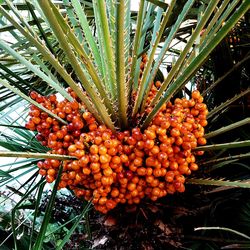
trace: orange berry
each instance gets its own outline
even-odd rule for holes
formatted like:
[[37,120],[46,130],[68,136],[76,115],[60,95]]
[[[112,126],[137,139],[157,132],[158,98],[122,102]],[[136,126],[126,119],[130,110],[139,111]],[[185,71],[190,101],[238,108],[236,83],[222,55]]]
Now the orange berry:
[[182,143],[182,148],[185,150],[190,150],[192,147],[190,142],[186,142],[186,141]]
[[117,149],[113,147],[111,148],[109,148],[107,152],[110,156],[115,156],[117,153]]
[[147,172],[146,169],[147,168],[141,167],[140,168],[136,168],[138,169],[136,170],[138,175],[143,176],[145,176]]
[[131,196],[134,197],[138,196],[138,190],[136,189],[131,192]]
[[156,159],[152,157],[148,157],[146,160],[146,166],[149,167],[157,165],[156,164]]
[[197,141],[199,145],[205,145],[207,142],[205,138],[204,137],[200,137],[200,139],[199,137]]
[[168,155],[169,156],[173,154],[173,148],[170,146],[168,146],[166,150],[166,152]]
[[136,184],[140,181],[139,180],[138,176],[134,176],[131,181],[133,181],[131,182]]
[[33,116],[32,121],[34,124],[39,124],[41,121],[42,120],[38,117],[34,117]]
[[110,139],[111,135],[107,132],[103,132],[102,136],[102,140],[105,141]]
[[56,173],[55,169],[51,169],[51,168],[47,170],[47,174],[51,176],[54,176]]
[[101,155],[105,155],[107,153],[107,149],[104,145],[100,145],[99,148],[99,154]]
[[90,167],[93,173],[96,173],[100,171],[100,163],[96,163],[94,162],[90,164]]
[[149,140],[152,140],[156,138],[156,135],[154,131],[150,130],[145,130],[144,133]]
[[152,190],[152,195],[158,197],[160,196],[160,191],[161,191],[158,187],[154,187]]
[[89,150],[92,155],[97,154],[98,154],[99,149],[97,145],[93,144],[95,145],[91,145],[91,148],[90,146]]
[[118,204],[116,202],[110,199],[106,201],[106,205],[108,210],[110,210],[114,208],[116,208],[114,207]]
[[192,92],[192,98],[195,99],[199,99],[200,97],[201,96],[199,91],[197,90],[196,90]]
[[146,175],[148,176],[152,175],[153,171],[153,169],[151,168],[146,168]]
[[175,143],[176,145],[180,146],[183,142],[183,141],[182,137],[178,136],[177,138],[176,136]]
[[158,196],[152,196],[150,197],[152,201],[156,201],[158,198]]
[[93,162],[99,162],[99,155],[97,154],[92,154],[94,155],[90,155],[90,161]]
[[79,165],[82,166],[86,166],[89,162],[90,159],[88,155],[84,155],[84,157],[83,155],[79,161]]
[[167,152],[169,145],[165,143],[161,143],[160,146],[160,151],[165,152]]
[[101,181],[104,186],[111,185],[113,181],[112,178],[112,177],[103,176],[101,179]]
[[[99,181],[100,179],[101,181],[102,175],[99,171],[97,174],[96,172],[93,176],[95,181]],[[96,182],[96,183],[97,183],[98,182]]]
[[76,172],[74,171],[70,171],[68,174],[68,178],[71,179],[75,179],[76,175]]
[[193,171],[199,170],[198,169],[198,165],[195,163],[191,163],[189,167],[190,170]]
[[82,173],[86,175],[89,175],[91,172],[90,168],[85,167],[82,169]]
[[139,151],[136,147],[134,150],[136,156],[142,158],[144,157],[144,152],[140,150]]
[[95,123],[91,123],[89,126],[89,130],[92,131],[98,130],[97,129],[97,124]]
[[75,152],[77,149],[76,145],[73,144],[68,147],[68,151],[71,153]]
[[179,137],[180,136],[180,132],[177,128],[173,128],[173,130],[172,128],[170,132],[171,136],[175,137]]
[[110,160],[110,156],[106,154],[104,154],[100,156],[100,162],[103,164],[108,163]]
[[144,141],[138,141],[136,147],[139,151],[140,150],[144,149]]
[[168,129],[170,127],[170,123],[168,121],[164,121],[160,124],[161,128],[166,129]]
[[199,110],[198,110],[194,108],[192,108],[191,111],[191,113],[194,117],[199,115]]
[[161,168],[161,176],[164,177],[166,175],[167,171],[165,168]]
[[94,141],[96,145],[100,145],[102,142],[102,137],[100,136],[96,136],[94,140]]
[[160,81],[156,81],[155,84],[155,85],[158,89],[161,85],[161,82]]
[[105,205],[107,201],[107,198],[105,197],[101,197],[99,200],[99,204],[101,205]]
[[73,110],[77,110],[79,107],[79,105],[77,101],[74,101],[70,103],[70,105]]
[[154,177],[151,175],[146,177],[146,182],[148,183],[152,183],[154,181]]
[[75,177],[75,180],[78,182],[80,182],[82,179],[81,175],[77,173]]
[[153,175],[156,177],[160,177],[162,174],[161,169],[157,168],[156,167],[153,171]]
[[159,184],[159,180],[157,179],[155,179],[149,184],[153,187],[157,187]]
[[133,172],[135,172],[137,170],[137,166],[133,163],[132,162],[129,166],[129,169]]
[[136,188],[136,184],[134,183],[129,183],[127,187],[128,190],[131,191],[135,190]]
[[114,197],[120,196],[119,195],[119,190],[116,188],[114,188],[111,192],[111,196]]
[[103,173],[104,175],[110,177],[108,176],[112,176],[113,172],[111,168],[109,167],[105,169],[104,168]]
[[199,124],[203,127],[207,126],[208,123],[206,119],[203,119],[199,121]]
[[79,170],[80,169],[79,162],[80,161],[73,161],[71,167],[73,170]]
[[168,158],[168,155],[164,152],[162,152],[160,151],[157,156],[157,159],[161,162],[162,162]]
[[185,191],[185,187],[181,182],[177,190],[177,191],[182,193],[183,192]]
[[165,159],[167,160],[163,160],[161,163],[161,166],[164,168],[168,168],[169,166],[169,160]]
[[204,151],[196,151],[195,154],[200,156],[204,154]]
[[128,161],[128,156],[124,154],[120,155],[120,158],[123,163],[129,162]]
[[[128,182],[128,179],[126,178],[120,178],[119,181],[121,184],[121,185],[125,185],[126,186]],[[120,189],[120,193],[121,191],[123,193],[122,189]],[[126,192],[126,191],[127,190],[123,191]]]
[[204,99],[201,95],[197,100],[198,103],[202,103],[204,100]]
[[103,163],[102,162],[101,167],[103,170],[108,168],[111,167],[108,161],[107,163]]
[[168,171],[165,176],[165,180],[168,182],[173,182],[174,178],[175,175],[173,171]]
[[160,151],[159,147],[155,145],[156,146],[152,146],[154,147],[149,151],[153,154],[154,154],[154,155],[159,153]]
[[138,166],[142,166],[143,162],[143,159],[139,157],[136,157],[133,162],[134,164],[134,165]]
[[114,145],[112,144],[114,144],[112,140],[109,139],[104,141],[104,146],[108,149],[112,148]]
[[46,176],[46,180],[48,183],[52,183],[55,179],[54,176],[48,175]]
[[130,135],[127,139],[127,143],[130,145],[135,145],[137,142],[135,138],[131,136]]
[[39,172],[40,175],[45,176],[46,176],[47,172],[45,169],[40,169]]

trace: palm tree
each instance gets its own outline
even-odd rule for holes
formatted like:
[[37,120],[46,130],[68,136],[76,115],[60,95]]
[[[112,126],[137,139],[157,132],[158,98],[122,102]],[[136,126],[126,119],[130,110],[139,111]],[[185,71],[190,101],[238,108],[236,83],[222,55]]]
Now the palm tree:
[[[79,197],[93,202],[97,210],[105,213],[112,209],[119,203],[143,203],[143,208],[151,206],[141,202],[145,194],[154,201],[168,193],[185,190],[183,183],[192,184],[249,188],[249,174],[236,176],[220,172],[218,176],[212,172],[232,164],[238,164],[248,169],[245,159],[249,158],[249,152],[244,149],[250,146],[249,133],[243,129],[228,139],[224,134],[249,124],[249,117],[220,119],[221,111],[225,112],[232,103],[249,94],[249,88],[235,89],[235,93],[228,92],[227,99],[220,103],[211,90],[221,82],[220,78],[212,84],[210,78],[216,76],[211,64],[216,62],[210,55],[236,25],[244,22],[244,14],[249,10],[250,4],[248,0],[182,1],[171,0],[170,4],[155,0],[141,0],[138,12],[131,12],[129,0],[112,1],[108,0],[78,1],[74,0],[52,1],[12,1],[4,0],[0,6],[1,18],[0,62],[1,84],[1,127],[5,128],[1,133],[0,145],[9,151],[0,151],[0,156],[26,158],[18,161],[14,167],[6,170],[6,165],[0,166],[1,185],[5,186],[14,179],[22,178],[21,186],[26,189],[12,211],[12,229],[15,249],[18,248],[16,225],[16,214],[22,207],[25,200],[35,193],[33,224],[29,245],[29,249],[42,249],[43,243],[53,209],[57,189],[67,187]],[[171,171],[164,170],[162,175],[155,172],[152,181],[163,184],[161,189],[156,186],[145,187],[145,192],[140,197],[135,187],[140,177],[143,183],[152,183],[145,176],[144,172],[151,168],[150,162],[158,152],[163,135],[172,138],[170,141],[180,158],[193,158],[197,154],[196,160],[190,160],[187,171],[181,170],[176,162],[172,164],[171,170],[179,171],[175,186],[171,183],[164,184],[166,173]],[[37,214],[46,182],[55,182],[40,228],[36,228]],[[186,131],[179,133],[183,122],[187,122],[187,116],[195,125],[190,127],[190,132],[196,126],[198,135],[194,137],[194,144],[184,146],[182,137],[187,136]],[[58,249],[62,249],[81,220],[88,212],[91,202],[89,202],[75,220],[68,233],[58,245]],[[101,149],[99,145],[110,140],[123,148],[119,151],[107,154],[108,144]],[[94,183],[99,177],[94,173],[100,173],[101,183],[109,191],[102,191],[106,194],[101,196]],[[189,112],[196,103],[204,111],[198,119],[199,112],[188,117],[184,112]],[[173,124],[161,125],[162,120],[156,122],[162,114],[174,119]],[[206,105],[201,104],[203,99],[197,91],[190,92],[198,86],[203,95],[210,112],[206,118]],[[176,113],[170,113],[181,106],[181,120],[175,120]],[[105,165],[102,170],[95,170],[91,162]],[[144,135],[145,145],[133,147],[138,141],[142,141]],[[167,156],[174,159],[172,145],[165,150],[172,150]],[[201,169],[189,177],[191,170],[197,170],[197,161]],[[128,199],[118,196],[124,188]],[[205,136],[201,132],[209,119]],[[89,159],[91,155],[99,155],[97,160]],[[161,128],[156,134],[151,132],[157,127]],[[72,114],[77,118],[73,127]],[[162,72],[167,68],[168,72],[164,78]],[[210,169],[206,172],[203,167],[208,165]],[[28,114],[30,104],[32,105],[29,119]],[[112,158],[113,168],[108,165]],[[100,142],[95,138],[102,135]],[[152,144],[146,146],[146,139]],[[67,135],[69,139],[62,139]],[[171,62],[166,60],[171,57]],[[114,170],[120,166],[120,170]]]

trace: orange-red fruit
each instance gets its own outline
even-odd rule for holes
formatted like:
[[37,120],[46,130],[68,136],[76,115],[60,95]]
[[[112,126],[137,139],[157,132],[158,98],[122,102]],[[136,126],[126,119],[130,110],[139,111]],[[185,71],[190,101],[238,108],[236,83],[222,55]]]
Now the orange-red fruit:
[[[207,124],[207,107],[203,102],[203,98],[198,90],[193,91],[191,100],[177,98],[173,103],[169,102],[164,104],[147,129],[141,131],[138,127],[114,134],[106,125],[99,125],[93,115],[89,112],[80,113],[80,108],[86,108],[83,103],[78,103],[79,99],[72,89],[67,90],[74,99],[73,103],[66,100],[58,101],[56,95],[45,97],[34,92],[30,93],[31,97],[58,116],[68,121],[68,125],[62,124],[33,105],[30,109],[30,118],[25,126],[31,130],[37,130],[36,139],[46,146],[51,148],[50,154],[67,154],[77,158],[63,161],[47,159],[38,163],[39,173],[46,177],[47,182],[52,183],[57,176],[59,167],[62,163],[63,169],[59,188],[68,187],[74,191],[77,196],[89,200],[94,196],[93,203],[98,211],[105,213],[114,208],[119,203],[138,204],[145,196],[154,201],[168,194],[185,191],[185,176],[199,169],[194,155],[201,155],[205,152],[193,150],[198,146],[206,144],[204,128]],[[157,89],[162,85],[158,80],[151,88],[146,104],[149,104],[157,93]],[[142,55],[141,74],[147,61],[147,55]],[[146,107],[148,113],[153,107]]]

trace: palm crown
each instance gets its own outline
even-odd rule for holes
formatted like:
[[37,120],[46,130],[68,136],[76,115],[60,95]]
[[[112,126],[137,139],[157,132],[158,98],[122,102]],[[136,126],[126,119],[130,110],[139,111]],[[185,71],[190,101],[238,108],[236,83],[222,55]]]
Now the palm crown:
[[[52,109],[58,108],[54,93],[59,93],[65,100],[61,106],[71,103],[70,110],[78,109],[77,117],[83,116],[83,122],[89,124],[95,122],[99,125],[104,124],[109,134],[123,138],[130,136],[122,131],[136,129],[137,134],[146,131],[144,136],[154,141],[154,136],[149,128],[153,123],[167,130],[170,125],[165,128],[157,120],[162,112],[172,117],[178,112],[186,112],[178,110],[180,104],[187,109],[197,104],[203,112],[192,115],[199,117],[199,127],[206,126],[206,117],[207,111],[202,98],[197,91],[192,94],[185,86],[192,85],[192,78],[205,62],[210,54],[249,9],[250,3],[246,1],[217,0],[213,1],[172,1],[169,5],[161,1],[140,1],[139,12],[130,12],[130,0],[111,1],[97,0],[89,1],[65,0],[57,2],[51,1],[27,1],[15,4],[8,0],[4,0],[0,8],[3,35],[0,41],[1,55],[1,89],[5,94],[0,98],[6,102],[0,109],[4,110],[9,106],[14,108],[21,99],[33,104],[33,111],[38,110],[47,114],[45,118],[51,117],[60,128],[67,127],[70,120]],[[23,121],[15,121],[5,114],[5,126],[12,126],[12,135],[3,135],[2,146],[14,152],[1,152],[1,156],[17,156],[33,158],[49,158],[61,160],[77,162],[76,158],[87,161],[86,156],[76,154],[76,148],[69,144],[66,151],[59,151],[49,143],[42,145],[36,140],[31,139],[34,133],[23,130]],[[171,136],[175,138],[176,147],[182,145],[181,150],[190,150],[190,154],[185,159],[189,157],[192,170],[197,170],[191,150],[198,152],[249,146],[249,140],[197,147],[197,139],[194,146],[185,146],[181,140],[177,145],[178,130],[171,130]],[[248,183],[189,178],[190,183],[240,186],[249,187]],[[47,182],[55,181],[48,176],[58,176],[56,186],[63,187],[72,185],[71,181],[63,185],[59,177],[64,174],[62,169],[54,171],[44,170],[44,165],[40,162],[40,174],[47,175]],[[249,117],[234,124],[211,131],[204,137],[208,139],[232,129],[249,123]],[[213,117],[235,100],[249,93],[248,89],[215,108],[209,113],[208,118]],[[172,53],[176,59],[166,77],[164,78],[161,71],[167,53]],[[100,148],[94,148],[91,142],[78,139],[86,151],[100,152]],[[183,90],[190,100],[178,99],[172,107],[170,101]],[[150,166],[151,155],[148,151],[149,147],[143,154],[143,164]],[[179,39],[186,42],[182,50],[175,49],[174,43]],[[151,198],[165,196],[157,189],[153,189]],[[107,200],[98,198],[99,211],[108,212],[101,207]],[[205,140],[202,133],[197,136],[199,145],[205,145]],[[13,133],[20,140],[15,145],[11,145]],[[116,161],[120,161],[121,155],[131,154],[126,148]],[[4,175],[3,184],[10,178],[7,171]],[[72,188],[79,197],[83,195],[79,189]],[[29,15],[23,17],[22,8],[29,11]],[[90,200],[94,193],[84,194],[86,199]],[[40,94],[51,96],[39,101]],[[24,141],[30,140],[29,145],[24,145],[20,138]],[[48,156],[46,146],[53,149]],[[28,128],[37,129],[37,125],[28,125]],[[144,153],[150,155],[145,161]],[[114,207],[114,203],[108,203],[110,208]],[[7,32],[12,39],[5,38]],[[53,161],[58,169],[60,164]],[[191,174],[186,170],[181,170],[186,174]],[[183,185],[175,189],[183,190]],[[134,191],[132,183],[129,190]],[[94,117],[90,122],[89,114]],[[103,156],[101,163],[106,164]],[[88,175],[86,167],[83,173]],[[35,187],[40,187],[43,180]],[[125,142],[131,146],[133,142]],[[51,102],[46,106],[45,101]],[[242,156],[249,157],[249,153]],[[167,190],[171,194],[171,187]],[[208,94],[209,89],[203,92]],[[73,132],[67,128],[73,136]],[[44,133],[41,140],[44,141]],[[99,136],[91,134],[87,136]],[[110,176],[104,171],[104,175]],[[42,240],[36,244],[42,244]],[[137,197],[136,192],[132,194]]]
[[[1,13],[18,31],[34,49],[30,54],[38,54],[36,61],[29,62],[22,53],[18,53],[5,42],[1,41],[1,48],[41,78],[50,86],[70,101],[73,100],[55,78],[60,76],[66,84],[74,90],[80,99],[99,121],[105,124],[114,131],[116,127],[124,128],[128,127],[128,120],[145,111],[146,101],[151,85],[170,46],[181,26],[185,21],[195,1],[187,1],[176,18],[172,16],[176,5],[175,1],[171,2],[170,7],[163,3],[158,6],[141,0],[135,29],[133,29],[134,22],[130,17],[130,1],[120,1],[116,5],[111,1],[93,1],[94,21],[89,22],[82,6],[78,1],[72,1],[72,6],[75,12],[75,16],[63,17],[55,5],[49,1],[40,1],[33,6],[29,5],[31,9],[35,7],[52,31],[53,36],[40,36],[28,22],[22,19],[21,15],[11,2],[5,1],[21,22],[17,22],[2,6]],[[150,105],[154,108],[147,117],[141,121],[143,129],[147,126],[160,108],[167,101],[184,86],[206,59],[209,54],[235,24],[249,6],[245,1],[239,6],[234,14],[230,15],[237,3],[213,1],[202,11],[188,42]],[[139,82],[141,55],[144,50],[148,55],[148,61]],[[62,50],[63,55],[61,59],[56,53],[53,44],[58,44]],[[136,94],[135,100],[131,102],[131,94],[134,90]],[[39,27],[41,34],[45,34],[44,28],[40,23]],[[67,72],[65,66],[71,66],[71,72]],[[91,32],[93,24],[96,28],[96,33]],[[143,42],[146,38],[148,45],[145,47]],[[176,19],[174,24],[170,27],[169,23]],[[51,70],[55,71],[53,78]],[[155,60],[156,51],[158,55]],[[218,8],[217,13],[213,12]]]

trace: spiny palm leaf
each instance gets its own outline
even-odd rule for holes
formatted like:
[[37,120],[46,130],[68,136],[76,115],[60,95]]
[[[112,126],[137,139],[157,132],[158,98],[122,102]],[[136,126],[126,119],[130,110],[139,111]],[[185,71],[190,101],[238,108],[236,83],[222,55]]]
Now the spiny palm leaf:
[[[132,57],[131,75],[129,79],[125,79],[126,71],[125,63],[128,59],[129,54],[125,53],[123,58],[120,53],[123,49],[129,47],[129,27],[122,27],[129,12],[130,11],[128,7],[129,1],[124,1],[112,7],[112,1],[108,1],[107,4],[103,1],[98,1],[93,4],[97,29],[99,30],[97,34],[98,43],[95,42],[91,33],[86,16],[83,10],[76,1],[73,1],[73,6],[77,11],[76,15],[80,16],[80,23],[87,40],[82,42],[87,44],[88,49],[93,56],[92,60],[88,59],[85,50],[77,44],[78,40],[70,30],[67,23],[57,10],[52,2],[39,2],[47,22],[51,27],[66,55],[69,59],[74,70],[102,119],[110,128],[114,129],[113,122],[115,122],[115,109],[113,105],[118,102],[119,106],[119,123],[126,127],[127,121],[130,115],[128,112],[126,93],[130,93],[131,83],[135,80],[134,76],[138,76],[138,67],[135,67],[138,54],[139,42],[143,34],[142,24],[146,19],[144,6],[154,6],[154,4],[142,1],[138,16],[138,20]],[[143,124],[144,128],[148,125],[163,103],[168,100],[176,91],[180,89],[201,65],[209,54],[222,39],[249,7],[247,2],[243,1],[234,14],[228,17],[235,6],[225,1],[219,4],[219,1],[213,1],[205,8],[203,17],[198,22],[196,28],[190,37],[184,49],[181,53],[177,62],[165,81],[152,103],[153,107],[156,103],[156,105]],[[154,29],[151,44],[151,48],[148,55],[149,61],[143,73],[141,82],[133,109],[132,117],[137,113],[140,107],[142,113],[145,109],[145,101],[153,78],[158,70],[163,57],[175,35],[193,3],[194,2],[190,0],[185,5],[175,25],[170,32],[153,68],[152,63],[161,38],[169,19],[171,12],[175,5],[174,0],[168,7],[160,25],[158,35]],[[42,46],[38,36],[35,41],[32,35],[36,35],[35,30],[23,19],[23,23],[27,28],[26,32],[1,6],[1,13],[27,38],[33,43],[46,59],[50,61],[59,73],[61,74],[71,87],[75,86],[71,79],[62,72],[63,68],[53,58],[48,50]],[[206,26],[208,19],[212,15],[212,19],[206,31],[208,37],[214,36],[213,40],[203,40],[196,58],[186,58],[187,54],[194,44],[201,31]],[[185,60],[189,62],[190,66],[171,84],[173,77],[178,75],[179,69]],[[9,8],[13,10],[17,18],[21,20],[19,11],[8,1],[6,0]],[[116,40],[117,48],[113,45],[114,39],[112,39],[114,27],[118,30]],[[89,83],[91,78],[98,90],[99,97]],[[82,95],[82,90],[78,89],[77,94],[82,96],[82,100],[88,102],[87,97]],[[109,101],[108,92],[107,94],[104,88],[108,88],[111,95],[112,104]],[[121,22],[114,24],[114,13],[122,18],[115,18]],[[157,27],[160,21],[159,16],[154,18]],[[212,14],[214,9],[221,5],[221,8],[214,14]],[[222,27],[222,20],[228,19],[226,25]],[[76,55],[70,47],[69,42],[76,50]],[[7,45],[2,43],[3,49],[8,49]],[[167,90],[163,98],[160,99],[161,94]],[[119,99],[116,93],[116,89],[119,90]],[[107,14],[111,15],[111,18],[107,19]],[[13,54],[14,55],[13,51],[7,50]],[[69,35],[65,37],[67,31]],[[38,8],[37,3],[34,7]],[[114,71],[119,72],[115,75]],[[162,9],[157,11],[161,13]],[[109,119],[110,115],[113,121]]]
[[241,93],[236,95],[232,98],[223,103],[217,107],[214,108],[214,109],[210,111],[207,117],[209,119],[219,112],[221,112],[225,111],[226,108],[228,108],[228,106],[237,100],[250,93],[250,89],[247,89]]
[[237,160],[241,159],[248,158],[250,157],[250,153],[246,153],[244,154],[232,155],[230,156],[218,158],[206,161],[205,161],[201,164],[208,164],[220,162],[225,162],[229,160],[231,161],[232,160]]
[[196,231],[201,230],[222,230],[230,232],[238,235],[249,240],[250,240],[250,237],[247,235],[235,230],[229,228],[219,227],[201,227],[193,229]]
[[195,150],[201,150],[205,151],[212,150],[216,150],[232,148],[247,147],[249,147],[250,145],[250,140],[245,140],[247,141],[244,141],[228,143],[221,144],[209,145],[197,147]]
[[212,131],[205,135],[206,138],[208,139],[226,132],[242,126],[246,125],[250,123],[250,118],[246,118],[242,120],[234,123],[230,125],[226,126],[214,131]]
[[14,152],[1,152],[0,150],[0,156],[3,157],[11,157],[28,158],[36,158],[41,159],[45,158],[50,159],[54,159],[63,160],[72,159],[72,157],[71,156],[67,156],[54,154],[48,154],[36,153]]
[[[174,94],[182,87],[183,87],[187,80],[189,80],[196,70],[206,59],[209,54],[230,30],[234,25],[235,24],[233,20],[237,21],[241,17],[244,12],[244,8],[248,9],[249,8],[249,4],[245,1],[245,6],[242,6],[242,8],[240,8],[233,14],[232,19],[225,24],[213,39],[195,58],[179,77],[172,83],[166,91],[163,96],[160,100],[155,106],[151,112],[147,117],[144,122],[143,125],[144,128],[147,127],[150,122],[157,112],[165,102],[169,101]],[[211,4],[211,8],[216,6],[212,6],[212,1]],[[201,27],[205,27],[203,25],[202,23]],[[161,94],[163,91],[162,89]]]
[[187,183],[201,185],[207,185],[224,186],[237,187],[246,188],[250,188],[250,184],[249,180],[243,181],[238,180],[234,181],[230,181],[223,179],[222,180],[206,179],[191,178],[187,180]]
[[207,93],[212,92],[210,91],[214,88],[222,81],[233,72],[243,64],[249,60],[250,58],[250,54],[247,55],[239,62],[232,67],[228,72],[218,79],[205,90],[202,93],[202,95],[206,95]]

